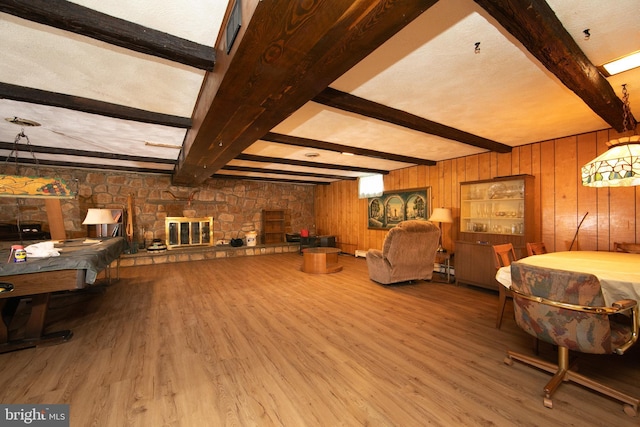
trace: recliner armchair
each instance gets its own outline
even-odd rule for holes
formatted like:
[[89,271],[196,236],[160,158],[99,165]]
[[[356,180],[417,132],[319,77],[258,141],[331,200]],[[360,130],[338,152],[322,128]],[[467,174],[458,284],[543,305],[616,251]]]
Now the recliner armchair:
[[433,274],[436,252],[439,244],[440,228],[428,221],[414,220],[408,220],[400,223],[389,231],[384,240],[382,250],[370,249],[366,255],[367,266],[371,280],[384,284],[388,284],[416,280],[431,280]]

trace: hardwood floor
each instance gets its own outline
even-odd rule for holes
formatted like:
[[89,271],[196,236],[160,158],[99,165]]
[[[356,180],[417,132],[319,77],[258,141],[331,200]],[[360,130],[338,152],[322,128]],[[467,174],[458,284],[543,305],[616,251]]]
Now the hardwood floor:
[[[518,363],[510,367],[502,363],[507,348],[530,353],[532,340],[514,324],[509,304],[501,331],[495,328],[497,294],[475,288],[427,282],[385,287],[369,281],[365,259],[340,255],[343,271],[327,275],[312,275],[300,272],[301,256],[294,253],[122,268],[121,279],[101,291],[54,298],[47,329],[72,328],[75,336],[68,343],[0,355],[0,403],[70,403],[71,426],[328,426],[521,425],[534,426],[637,425],[639,419],[625,416],[619,403],[570,383],[563,384],[554,399],[554,410],[542,405],[542,389],[549,375]],[[581,356],[581,372],[600,378],[609,378],[607,383],[635,395],[640,395],[640,345],[624,356]],[[551,360],[556,356],[551,346],[541,344],[541,354]]]

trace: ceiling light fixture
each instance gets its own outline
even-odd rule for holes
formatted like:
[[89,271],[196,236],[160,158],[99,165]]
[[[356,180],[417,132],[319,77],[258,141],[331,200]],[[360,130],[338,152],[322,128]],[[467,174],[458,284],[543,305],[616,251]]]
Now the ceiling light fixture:
[[607,77],[635,68],[640,67],[640,51],[636,51],[636,52],[629,54],[615,60],[606,63],[599,67],[600,71]]
[[171,144],[157,143],[145,141],[145,146],[149,146],[165,148],[180,149],[183,147]]
[[304,156],[308,158],[314,158],[319,157],[319,154],[315,152],[309,152],[304,154]]
[[13,116],[15,117],[5,118],[5,120],[13,124],[15,124],[19,125],[23,127],[31,127],[40,126],[40,123],[31,120],[19,118],[20,117]]
[[619,187],[640,185],[640,136],[635,132],[637,124],[631,115],[629,107],[629,94],[624,83],[622,87],[624,116],[623,121],[623,135],[630,130],[632,135],[610,140],[606,143],[610,148],[604,153],[582,167],[582,182],[584,186],[595,187]]
[[354,156],[354,153],[346,152],[341,152],[342,155],[349,156]]

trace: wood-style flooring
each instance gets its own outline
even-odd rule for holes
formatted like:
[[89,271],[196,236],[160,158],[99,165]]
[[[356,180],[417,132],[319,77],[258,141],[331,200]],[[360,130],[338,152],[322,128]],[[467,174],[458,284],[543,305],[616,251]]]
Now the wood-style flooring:
[[[0,403],[70,404],[71,427],[100,426],[426,426],[612,426],[639,425],[640,419],[625,416],[620,403],[568,382],[555,394],[553,410],[542,406],[542,389],[550,375],[519,363],[507,367],[503,362],[507,348],[531,353],[532,339],[515,325],[509,303],[501,331],[495,328],[497,293],[471,287],[421,281],[406,285],[382,286],[369,280],[365,260],[341,254],[342,271],[334,274],[312,275],[300,271],[302,256],[294,253],[122,268],[119,281],[93,292],[54,297],[48,319],[48,331],[71,327],[75,336],[67,343],[0,355]],[[580,372],[593,376],[636,396],[640,395],[640,345],[624,356],[581,356]],[[554,348],[541,343],[541,355],[554,360]]]

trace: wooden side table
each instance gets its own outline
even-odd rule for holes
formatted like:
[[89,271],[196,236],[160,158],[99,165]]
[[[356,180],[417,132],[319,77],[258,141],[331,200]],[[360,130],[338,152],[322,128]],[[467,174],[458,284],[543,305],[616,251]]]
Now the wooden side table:
[[334,273],[342,270],[342,266],[338,264],[338,254],[340,253],[340,249],[331,247],[315,247],[313,248],[306,248],[302,250],[303,256],[302,271],[308,273],[312,273],[316,274],[321,273]]
[[454,252],[437,252],[436,254],[435,261],[445,268],[447,277],[446,282],[451,284],[451,270],[453,266],[451,262],[454,255]]

